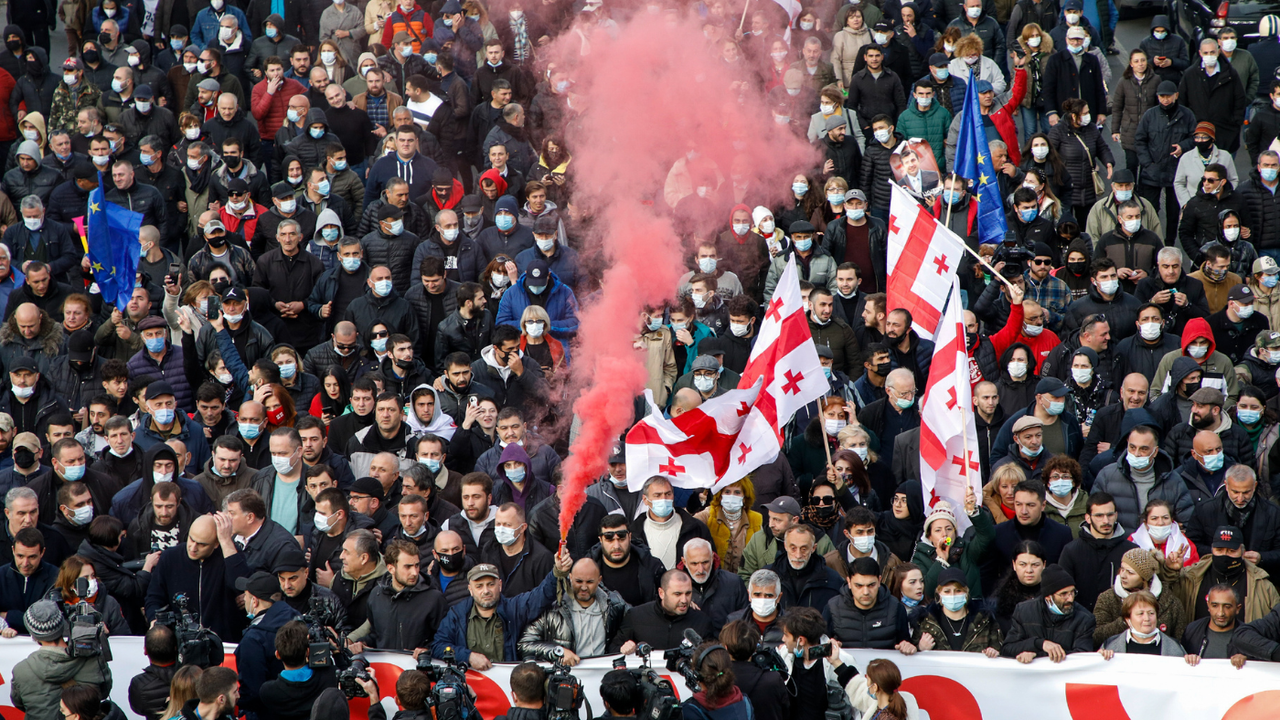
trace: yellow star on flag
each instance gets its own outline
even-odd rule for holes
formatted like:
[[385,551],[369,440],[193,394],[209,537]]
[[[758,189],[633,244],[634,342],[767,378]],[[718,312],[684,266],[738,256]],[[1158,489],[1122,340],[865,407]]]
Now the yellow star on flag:
[[101,210],[100,206],[96,203],[92,202],[89,205],[90,211],[95,212],[100,212]]
[[986,162],[986,158],[980,153],[976,155],[976,159],[979,164]]
[[100,263],[94,262],[92,265],[92,269],[97,272],[101,272],[104,268]]
[[980,174],[979,181],[980,185],[984,185],[988,183],[989,179],[984,173]]

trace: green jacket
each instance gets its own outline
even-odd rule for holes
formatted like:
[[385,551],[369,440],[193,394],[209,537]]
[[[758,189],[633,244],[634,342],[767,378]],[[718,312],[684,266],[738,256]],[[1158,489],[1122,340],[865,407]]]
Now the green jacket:
[[110,692],[111,681],[104,675],[98,658],[71,658],[64,648],[42,647],[16,664],[13,669],[11,688],[11,698],[15,707],[25,712],[27,720],[62,720],[59,704],[64,685],[77,683],[97,686],[104,695]]
[[[744,550],[742,561],[737,573],[745,583],[755,571],[767,567],[776,560],[779,549],[777,541],[766,525],[749,538]],[[815,552],[823,556],[835,550],[835,546],[825,533],[818,533],[819,538]]]
[[945,171],[946,159],[946,139],[953,116],[951,111],[935,101],[926,112],[921,112],[915,101],[910,101],[906,109],[898,118],[897,129],[905,138],[919,138],[927,141],[932,149],[940,171]]
[[[995,527],[989,512],[979,504],[977,514],[971,517],[974,533],[958,540],[951,550],[952,558],[959,556],[959,566],[967,578],[971,597],[985,597],[981,583],[980,563],[988,548],[993,544],[995,536]],[[922,539],[918,544],[912,562],[923,570],[925,583],[925,597],[931,599],[934,595],[938,576],[945,567],[936,557],[936,548],[930,543]]]
[[96,107],[99,111],[103,111],[101,93],[85,73],[74,93],[63,81],[59,82],[52,99],[50,116],[47,123],[49,133],[56,129],[63,129],[74,132],[76,128],[76,120],[79,110],[88,107]]
[[1233,68],[1237,73],[1245,90],[1245,96],[1250,102],[1256,98],[1260,83],[1260,69],[1255,59],[1249,51],[1238,48],[1231,56],[1230,61]]

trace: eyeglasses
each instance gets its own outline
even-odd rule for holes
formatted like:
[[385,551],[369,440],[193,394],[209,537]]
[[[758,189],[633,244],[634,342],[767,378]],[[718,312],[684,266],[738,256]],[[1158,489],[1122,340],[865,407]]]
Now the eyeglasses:
[[1074,479],[1070,474],[1055,473],[1050,475],[1050,480],[1061,480],[1074,481]]
[[370,336],[373,338],[389,337],[389,333],[386,331],[376,331]]
[[811,499],[812,504],[823,506],[835,504],[835,498],[832,496],[816,496]]
[[621,531],[609,532],[603,532],[599,534],[602,540],[610,541],[620,539],[626,539],[629,535],[629,531],[625,530],[619,530]]
[[894,496],[892,499],[892,504],[901,504],[905,505],[907,502],[907,498],[904,496]]
[[1034,258],[1031,262],[1034,265],[1051,265],[1052,261],[1049,259]]
[[353,344],[335,344],[335,348],[340,351],[348,352],[356,350],[357,346]]

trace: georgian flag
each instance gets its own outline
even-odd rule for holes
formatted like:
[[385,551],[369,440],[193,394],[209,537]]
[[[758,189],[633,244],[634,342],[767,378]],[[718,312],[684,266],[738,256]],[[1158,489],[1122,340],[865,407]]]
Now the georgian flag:
[[904,189],[892,182],[892,198],[887,243],[887,298],[889,310],[901,308],[911,312],[914,329],[921,338],[932,339],[940,319],[960,263],[965,253],[964,241],[935,218]]

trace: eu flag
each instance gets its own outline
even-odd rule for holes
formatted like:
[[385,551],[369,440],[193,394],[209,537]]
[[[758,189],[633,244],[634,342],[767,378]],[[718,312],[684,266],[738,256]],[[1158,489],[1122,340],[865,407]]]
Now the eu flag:
[[133,293],[140,254],[139,234],[143,215],[104,199],[102,174],[98,173],[99,184],[89,195],[86,223],[87,244],[92,273],[105,303],[112,304],[123,312]]
[[976,77],[971,77],[966,90],[954,162],[954,172],[976,184],[975,197],[978,203],[977,225],[980,243],[1000,243],[1008,229],[997,177],[991,158],[979,106]]

